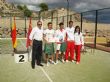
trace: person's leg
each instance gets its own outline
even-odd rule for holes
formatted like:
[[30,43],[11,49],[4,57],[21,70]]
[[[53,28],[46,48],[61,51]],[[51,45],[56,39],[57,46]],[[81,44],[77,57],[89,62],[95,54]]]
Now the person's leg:
[[61,52],[62,63],[63,62],[64,64],[64,52]]
[[80,63],[80,57],[81,45],[77,45],[77,49],[76,58],[76,62],[79,63]]
[[36,54],[37,53],[36,50],[36,45],[35,41],[33,41],[32,52],[32,59],[31,64],[32,68],[35,68],[35,64]]
[[49,56],[48,58],[48,54],[49,55],[48,53],[49,49],[48,51],[48,46],[47,42],[44,46],[44,51],[46,59],[46,63],[48,67]]
[[48,54],[45,54],[46,58],[46,62],[47,66],[49,66],[49,62],[48,64],[49,59]]
[[38,63],[38,58],[39,60],[38,56],[39,52],[38,54],[38,44],[36,44],[36,52],[37,50],[35,57],[35,61],[37,65]]
[[71,43],[69,42],[67,42],[67,44],[65,56],[65,61],[68,61],[68,57],[70,50]]
[[39,42],[37,49],[37,64],[41,64],[42,51],[42,42]]
[[55,64],[54,59],[54,54],[50,55],[51,59],[50,62],[53,64]]
[[70,51],[70,57],[72,62],[74,62],[74,49],[75,47],[74,42],[71,42],[70,46],[71,44]]
[[51,58],[51,60],[54,61],[54,57],[52,53]]
[[56,63],[58,63],[59,54],[59,50],[56,50]]
[[61,53],[62,62],[64,62],[64,58],[65,54],[64,56],[66,49],[66,43],[64,41],[61,45],[60,49]]
[[48,54],[45,54],[46,58],[46,64],[48,61]]
[[77,61],[78,57],[77,59],[78,48],[78,45],[75,45],[75,53],[76,63]]
[[55,64],[54,59],[54,43],[52,43],[51,48],[51,58],[52,62],[50,63]]
[[55,58],[56,62],[57,63],[58,63],[59,53],[61,44],[57,44],[56,47],[56,60]]

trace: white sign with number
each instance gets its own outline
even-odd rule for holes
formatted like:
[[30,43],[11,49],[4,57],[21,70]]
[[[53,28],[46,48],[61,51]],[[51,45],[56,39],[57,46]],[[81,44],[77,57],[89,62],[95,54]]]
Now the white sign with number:
[[15,59],[15,62],[18,63],[24,63],[28,61],[28,53],[24,53],[26,54],[16,54],[14,55]]

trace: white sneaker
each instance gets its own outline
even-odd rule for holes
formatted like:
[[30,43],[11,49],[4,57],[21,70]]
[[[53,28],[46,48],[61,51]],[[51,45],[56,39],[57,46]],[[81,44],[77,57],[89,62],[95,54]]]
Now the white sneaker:
[[63,64],[64,63],[64,59],[62,59]]
[[52,62],[51,58],[50,60],[49,58],[49,62]]
[[79,62],[76,62],[76,64],[79,64]]
[[50,62],[53,64],[55,64],[55,62],[53,61]]
[[74,60],[70,61],[74,63],[75,61]]
[[49,66],[49,63],[47,63],[47,66]]
[[58,60],[56,60],[56,64],[58,64]]
[[66,60],[66,64],[68,61],[69,60]]

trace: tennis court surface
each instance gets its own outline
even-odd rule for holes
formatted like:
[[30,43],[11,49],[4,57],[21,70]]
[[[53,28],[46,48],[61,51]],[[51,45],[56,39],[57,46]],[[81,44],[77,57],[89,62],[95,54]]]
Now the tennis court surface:
[[37,67],[34,69],[31,68],[30,62],[25,63],[21,64],[19,64],[15,63],[14,58],[15,57],[10,54],[1,54],[0,57],[0,82],[110,82],[110,53],[98,50],[97,51],[96,49],[94,54],[89,51],[91,50],[87,50],[87,52],[81,56],[81,63],[78,65],[74,63],[71,62],[65,63],[60,62],[56,65],[49,65],[48,68],[44,62],[44,67],[35,66]]

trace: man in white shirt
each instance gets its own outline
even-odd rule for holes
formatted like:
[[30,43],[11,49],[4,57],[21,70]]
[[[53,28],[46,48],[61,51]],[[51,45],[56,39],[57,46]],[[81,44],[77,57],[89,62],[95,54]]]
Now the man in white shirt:
[[66,33],[67,37],[66,35],[67,39],[67,46],[65,56],[65,61],[68,62],[68,56],[70,51],[70,54],[71,62],[74,62],[74,30],[75,28],[73,26],[73,21],[69,21],[69,27],[66,28]]
[[44,52],[46,55],[47,65],[48,67],[48,63],[49,57],[51,58],[50,61],[53,65],[54,63],[53,59],[54,49],[54,41],[55,43],[54,36],[55,32],[52,28],[52,23],[50,21],[48,24],[48,30],[47,28],[44,32],[44,39],[46,43],[45,44],[44,48]]
[[30,34],[29,39],[31,40],[32,52],[32,60],[31,65],[34,70],[35,67],[35,61],[38,66],[43,66],[41,63],[42,49],[43,33],[42,24],[41,20],[40,22],[39,20],[37,23],[37,26],[33,28]]

